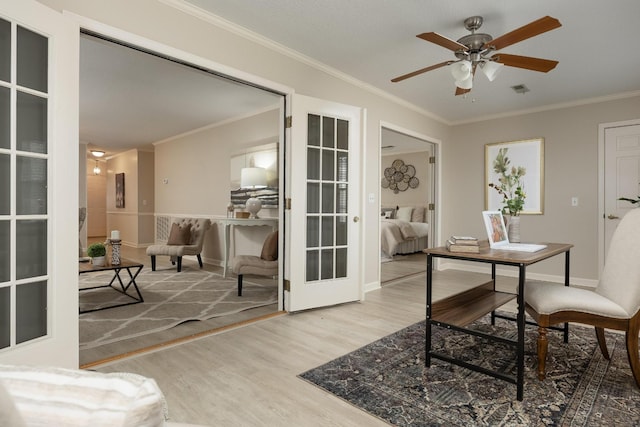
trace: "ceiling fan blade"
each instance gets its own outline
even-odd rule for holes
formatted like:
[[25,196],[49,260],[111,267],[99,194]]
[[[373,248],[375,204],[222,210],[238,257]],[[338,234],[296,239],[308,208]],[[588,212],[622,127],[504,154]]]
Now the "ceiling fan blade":
[[557,61],[538,58],[507,54],[496,54],[490,59],[508,66],[543,72],[548,72],[556,67],[559,62]]
[[397,77],[391,80],[391,81],[395,83],[426,72],[445,66],[449,65],[456,61],[446,61],[441,63],[430,66],[413,72]]
[[464,50],[468,50],[467,46],[441,35],[434,32],[423,33],[415,36],[422,39],[433,43],[453,51]]
[[548,16],[539,19],[512,31],[485,43],[483,47],[484,49],[490,48],[495,50],[499,50],[503,48],[524,40],[554,29],[562,26],[558,19]]
[[457,87],[456,88],[455,94],[456,96],[465,94],[471,91],[471,89],[464,89]]

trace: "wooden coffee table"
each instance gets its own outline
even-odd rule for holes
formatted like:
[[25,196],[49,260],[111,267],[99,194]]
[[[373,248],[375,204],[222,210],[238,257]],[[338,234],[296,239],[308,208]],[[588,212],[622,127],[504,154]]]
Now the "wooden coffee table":
[[[80,314],[129,305],[145,302],[135,280],[138,275],[143,268],[143,264],[122,259],[120,264],[116,265],[95,266],[88,262],[79,262],[79,274],[84,274],[108,271],[113,271],[114,275],[108,284],[79,289],[80,292],[93,289],[109,287],[131,298],[132,302],[121,303],[88,310],[79,310]],[[127,284],[125,284],[120,274],[123,270],[127,272],[129,277]],[[136,292],[133,295],[128,292],[131,288]],[[125,275],[124,280],[127,280]]]

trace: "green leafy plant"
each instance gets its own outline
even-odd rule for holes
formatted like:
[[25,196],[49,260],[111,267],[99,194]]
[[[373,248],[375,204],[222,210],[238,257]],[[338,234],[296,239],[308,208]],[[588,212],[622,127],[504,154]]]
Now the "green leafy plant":
[[502,210],[503,214],[508,214],[512,216],[518,216],[524,207],[526,196],[522,179],[526,173],[526,169],[522,167],[509,166],[511,162],[507,155],[508,148],[500,148],[496,157],[493,162],[493,169],[495,173],[499,175],[498,179],[499,183],[488,183],[489,187],[494,188],[502,197],[503,206]]
[[87,256],[91,257],[92,258],[104,256],[106,255],[106,248],[104,244],[100,243],[92,243],[87,249]]

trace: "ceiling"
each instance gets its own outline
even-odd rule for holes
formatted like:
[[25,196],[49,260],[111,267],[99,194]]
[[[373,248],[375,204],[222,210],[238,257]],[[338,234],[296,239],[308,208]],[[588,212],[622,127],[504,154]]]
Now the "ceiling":
[[[500,0],[459,0],[448,2],[433,0],[326,0],[322,1],[276,0],[171,0],[202,9],[341,72],[409,103],[448,124],[457,124],[505,115],[636,94],[640,91],[640,57],[636,48],[640,35],[637,19],[640,14],[640,2],[636,0],[616,0],[615,6],[601,0],[546,0],[526,1]],[[83,37],[81,43],[80,140],[111,153],[165,139],[199,127],[207,126],[277,105],[276,95],[230,82],[203,72],[89,37]],[[559,19],[562,27],[512,45],[498,52],[557,60],[560,64],[547,74],[506,66],[492,83],[479,73],[475,76],[473,90],[467,96],[454,96],[455,86],[448,66],[393,84],[392,78],[454,58],[452,51],[415,37],[420,33],[432,31],[455,40],[469,33],[463,26],[464,19],[474,15],[484,16],[484,24],[479,31],[497,37],[546,15]],[[515,93],[510,87],[525,84],[531,90],[524,94]]]
[[279,95],[225,79],[209,73],[107,41],[83,34],[80,43],[80,115],[79,119],[80,142],[87,143],[89,149],[105,150],[107,156],[133,148],[152,149],[151,143],[161,141],[197,129],[272,108],[278,108]]
[[[537,109],[550,105],[579,102],[587,99],[640,90],[640,56],[635,47],[640,37],[640,27],[636,24],[640,13],[640,2],[636,0],[617,0],[613,3],[600,0],[454,0],[347,0],[302,1],[296,0],[186,0],[187,2],[252,31],[420,107],[451,124],[522,110]],[[447,66],[398,83],[390,83],[392,78],[454,58],[452,51],[417,38],[417,34],[433,31],[455,40],[469,33],[463,26],[464,18],[476,15],[484,16],[484,24],[479,31],[497,37],[548,14],[560,20],[562,27],[510,46],[499,52],[557,60],[560,64],[547,74],[505,66],[494,82],[490,82],[482,75],[476,75],[472,92],[466,98],[454,95],[454,81]],[[525,84],[531,91],[525,94],[515,93],[510,86]]]

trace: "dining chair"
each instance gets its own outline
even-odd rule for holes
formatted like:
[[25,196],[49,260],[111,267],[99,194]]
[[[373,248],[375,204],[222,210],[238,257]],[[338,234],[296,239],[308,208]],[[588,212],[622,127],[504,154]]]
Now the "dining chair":
[[574,322],[594,326],[599,347],[605,359],[610,360],[605,339],[604,329],[624,331],[625,335],[628,359],[636,384],[640,388],[640,364],[638,346],[638,338],[640,327],[640,209],[632,209],[621,220],[611,239],[602,275],[595,289],[590,290],[556,284],[540,282],[527,282],[525,286],[525,310],[538,324],[537,352],[538,362],[538,379],[545,379],[546,357],[548,349],[547,328],[552,325],[568,322]]

